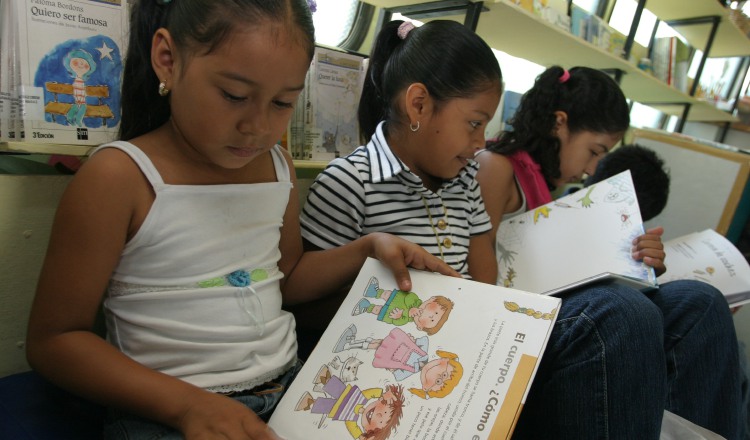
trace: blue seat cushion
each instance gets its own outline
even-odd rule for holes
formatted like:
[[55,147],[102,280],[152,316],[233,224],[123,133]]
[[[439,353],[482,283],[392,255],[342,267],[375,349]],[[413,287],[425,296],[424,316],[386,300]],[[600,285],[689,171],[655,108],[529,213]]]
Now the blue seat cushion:
[[0,378],[0,440],[78,440],[101,439],[103,422],[106,412],[106,408],[76,396],[48,382],[35,372],[29,371]]

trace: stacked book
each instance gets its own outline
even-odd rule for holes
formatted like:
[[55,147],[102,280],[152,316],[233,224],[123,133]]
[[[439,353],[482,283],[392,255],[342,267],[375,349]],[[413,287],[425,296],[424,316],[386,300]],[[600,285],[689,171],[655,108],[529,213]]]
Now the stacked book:
[[115,139],[120,122],[120,94],[123,60],[127,38],[128,7],[126,0],[0,0],[0,61],[0,142],[17,142],[59,144],[96,145]]
[[360,145],[357,111],[366,69],[365,57],[322,47],[316,47],[314,58],[306,78],[305,87],[298,99],[293,117],[290,121],[287,137],[287,147],[295,160],[329,161],[336,157],[345,156]]

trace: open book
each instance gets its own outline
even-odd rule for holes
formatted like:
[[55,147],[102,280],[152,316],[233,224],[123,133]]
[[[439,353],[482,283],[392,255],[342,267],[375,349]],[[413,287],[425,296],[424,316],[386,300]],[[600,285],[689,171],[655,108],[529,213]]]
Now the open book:
[[305,439],[364,438],[363,433],[377,427],[383,430],[379,438],[402,439],[508,439],[521,410],[553,326],[561,300],[463,279],[411,270],[413,292],[398,291],[392,273],[377,260],[368,259],[341,307],[272,416],[269,425],[284,439]]
[[665,242],[667,272],[658,278],[660,283],[681,279],[693,279],[702,281],[712,285],[722,292],[732,307],[750,303],[750,265],[742,254],[728,239],[711,229],[679,237]]
[[625,283],[643,291],[655,288],[657,283],[653,269],[633,259],[631,253],[633,239],[645,233],[630,172],[626,171],[520,215],[504,220],[500,225],[496,239],[496,250],[499,265],[498,284],[540,294],[555,295],[577,287],[596,282],[612,282]]

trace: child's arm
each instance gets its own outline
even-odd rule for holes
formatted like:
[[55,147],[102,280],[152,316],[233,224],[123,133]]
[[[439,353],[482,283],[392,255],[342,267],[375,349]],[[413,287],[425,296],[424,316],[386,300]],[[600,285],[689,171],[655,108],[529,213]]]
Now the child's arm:
[[664,247],[661,238],[664,231],[664,227],[656,227],[648,230],[642,235],[636,238],[633,243],[632,255],[635,260],[641,261],[655,270],[656,276],[659,276],[666,272],[666,267],[664,263],[665,256]]
[[[294,304],[313,300],[338,291],[355,279],[367,257],[376,258],[392,270],[399,288],[408,291],[412,288],[407,267],[423,270],[427,270],[453,276],[460,276],[444,262],[430,254],[421,247],[406,240],[384,233],[371,233],[344,245],[326,250],[318,250],[303,252],[299,218],[299,198],[295,177],[292,176],[294,187],[292,191],[282,227],[280,249],[282,254],[279,266],[285,276],[282,287],[285,304]],[[291,167],[291,159],[287,157]]]
[[[268,428],[255,414],[231,399],[211,393],[145,367],[124,355],[91,331],[110,276],[118,261],[126,240],[135,232],[130,229],[132,217],[145,217],[145,213],[135,207],[143,205],[144,198],[151,198],[150,188],[139,170],[125,154],[116,150],[105,150],[93,156],[79,171],[68,187],[59,205],[30,317],[27,338],[27,358],[33,368],[57,385],[92,400],[123,409],[180,429],[187,437],[216,428],[228,420],[235,421],[231,429],[238,430],[245,425],[258,432],[267,432]],[[272,438],[267,433],[257,438]]]
[[469,273],[473,280],[490,284],[496,284],[498,267],[494,249],[494,236],[490,231],[471,237],[468,256]]
[[492,227],[491,234],[493,242],[504,214],[519,209],[521,201],[518,188],[516,184],[512,164],[505,156],[489,151],[481,151],[474,158],[480,165],[476,178],[480,185],[483,201],[491,222]]

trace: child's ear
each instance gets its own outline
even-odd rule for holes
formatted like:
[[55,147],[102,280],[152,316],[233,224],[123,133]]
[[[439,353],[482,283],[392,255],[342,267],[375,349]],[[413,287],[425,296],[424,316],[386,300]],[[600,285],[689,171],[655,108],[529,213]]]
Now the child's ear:
[[412,83],[407,89],[405,95],[405,107],[407,118],[407,122],[415,126],[427,116],[432,110],[432,104],[429,92],[424,84],[420,83]]
[[175,64],[175,49],[174,42],[168,30],[161,28],[154,33],[152,40],[151,53],[151,59],[152,67],[157,77],[161,81],[168,81],[172,78]]
[[555,118],[555,130],[558,130],[565,125],[567,125],[567,113],[563,111],[556,111],[554,112]]

